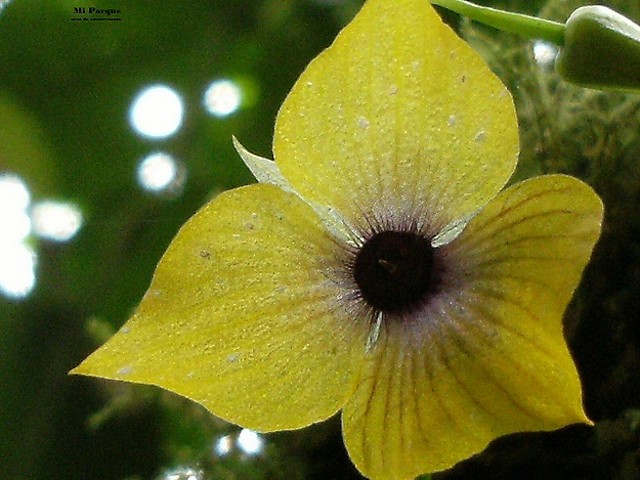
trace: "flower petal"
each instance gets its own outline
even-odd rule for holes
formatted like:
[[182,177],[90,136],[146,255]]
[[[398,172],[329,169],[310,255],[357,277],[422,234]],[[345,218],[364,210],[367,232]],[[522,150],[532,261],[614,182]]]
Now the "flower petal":
[[382,329],[378,348],[367,362],[354,396],[346,405],[343,414],[343,427],[346,444],[354,462],[370,478],[409,479],[419,474],[443,469],[481,450],[496,436],[519,431],[555,429],[574,422],[588,422],[582,407],[579,379],[562,334],[562,315],[599,235],[602,212],[601,202],[588,186],[570,177],[556,175],[527,180],[504,191],[472,220],[462,234],[439,252],[448,268],[442,290],[420,314],[402,322],[389,322]]
[[[271,185],[253,185],[223,193],[206,206],[184,226],[159,264],[150,287],[136,313],[117,334],[72,372],[80,374],[157,385],[198,402],[218,416],[252,429],[263,431],[298,428],[328,418],[343,406],[351,391],[352,372],[362,351],[366,336],[366,326],[353,321],[340,307],[338,300],[340,293],[333,279],[336,262],[336,245],[326,233],[312,210],[295,196]],[[354,345],[359,355],[351,356]]]
[[369,0],[356,17],[339,35],[333,45],[312,62],[298,80],[281,108],[276,123],[274,145],[275,159],[283,175],[302,197],[335,207],[350,222],[366,214],[405,217],[416,212],[429,212],[426,220],[436,234],[453,221],[473,213],[496,195],[514,170],[518,148],[518,134],[514,108],[509,93],[476,53],[440,20],[427,0]]

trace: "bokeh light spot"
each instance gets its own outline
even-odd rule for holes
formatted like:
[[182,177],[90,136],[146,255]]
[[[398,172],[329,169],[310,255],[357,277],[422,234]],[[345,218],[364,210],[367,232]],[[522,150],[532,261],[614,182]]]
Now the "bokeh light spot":
[[196,470],[190,467],[179,467],[172,469],[165,472],[159,477],[158,476],[158,480],[203,480],[203,475],[202,471]]
[[208,86],[204,94],[204,98],[203,102],[206,110],[212,115],[218,117],[225,117],[237,111],[240,107],[242,103],[243,97],[241,88],[231,80],[225,79],[221,79],[213,82]]
[[164,85],[153,85],[142,90],[133,101],[130,110],[130,122],[133,128],[142,135],[153,138],[165,138],[175,133],[180,127],[182,123],[184,109],[182,99],[175,90]]
[[214,452],[219,456],[224,456],[230,453],[233,447],[233,439],[231,435],[227,435],[219,438],[216,442],[214,448]]
[[26,210],[30,202],[30,193],[26,185],[21,178],[13,174],[2,174],[0,177],[0,209],[5,210]]
[[0,290],[6,297],[16,299],[27,297],[34,288],[36,281],[35,271],[37,258],[35,252],[27,245],[20,243],[10,244],[0,245]]
[[555,59],[558,52],[558,47],[551,43],[541,40],[534,41],[532,46],[534,58],[537,64],[543,67],[547,67],[551,66]]
[[237,439],[237,444],[240,449],[244,452],[249,455],[254,455],[259,454],[262,450],[264,442],[261,436],[257,433],[251,430],[247,429],[242,429]]
[[35,274],[37,258],[35,252],[26,242],[31,232],[31,220],[27,212],[30,202],[30,193],[26,185],[20,177],[12,174],[2,174],[0,178],[0,293],[9,298],[18,299],[28,296],[35,286],[36,280]]
[[83,222],[83,215],[79,208],[73,203],[47,200],[38,203],[31,209],[31,218],[34,233],[42,238],[60,242],[65,242],[73,238],[82,226]]
[[31,220],[25,209],[10,208],[11,204],[0,204],[0,228],[2,231],[0,234],[0,245],[11,243],[20,243],[26,239],[31,232]]
[[137,170],[137,178],[138,182],[143,189],[156,193],[160,193],[168,191],[174,191],[182,186],[184,179],[184,174],[181,174],[180,166],[174,157],[168,153],[164,152],[154,152],[143,158],[138,165]]

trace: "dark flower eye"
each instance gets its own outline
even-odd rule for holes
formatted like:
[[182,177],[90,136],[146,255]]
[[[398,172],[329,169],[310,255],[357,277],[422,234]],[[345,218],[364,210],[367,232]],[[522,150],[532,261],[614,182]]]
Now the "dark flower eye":
[[433,281],[433,249],[428,239],[418,233],[395,231],[384,231],[375,234],[363,245],[357,254],[353,267],[353,276],[365,301],[377,311],[395,313],[413,307],[428,291]]

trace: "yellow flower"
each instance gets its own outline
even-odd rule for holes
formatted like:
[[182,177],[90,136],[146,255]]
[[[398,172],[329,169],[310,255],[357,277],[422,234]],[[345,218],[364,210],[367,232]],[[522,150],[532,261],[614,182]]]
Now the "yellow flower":
[[366,476],[377,479],[403,479],[446,468],[483,448],[497,436],[516,431],[553,429],[574,422],[585,422],[578,376],[563,339],[561,318],[599,234],[602,211],[600,199],[583,182],[561,175],[538,177],[501,190],[513,171],[519,147],[516,120],[510,94],[477,55],[443,23],[426,0],[369,0],[331,46],[309,65],[285,101],[276,120],[273,163],[236,147],[262,183],[227,191],[208,204],[183,227],[160,262],[151,285],[134,317],[110,340],[75,369],[75,373],[161,386],[198,402],[220,417],[260,432],[300,428],[342,412],[344,440],[353,462]]

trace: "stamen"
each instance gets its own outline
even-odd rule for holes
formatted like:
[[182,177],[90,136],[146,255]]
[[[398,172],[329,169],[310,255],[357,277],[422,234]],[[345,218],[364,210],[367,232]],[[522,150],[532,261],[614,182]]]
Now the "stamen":
[[381,326],[383,322],[383,314],[381,311],[377,311],[375,317],[375,318],[370,330],[368,338],[366,343],[365,352],[370,353],[376,345],[378,341],[380,332]]

